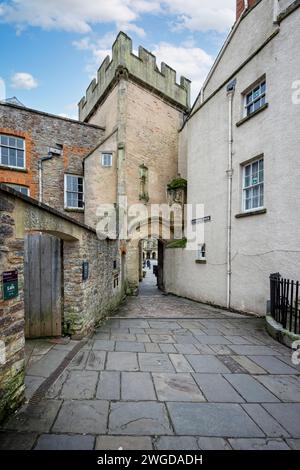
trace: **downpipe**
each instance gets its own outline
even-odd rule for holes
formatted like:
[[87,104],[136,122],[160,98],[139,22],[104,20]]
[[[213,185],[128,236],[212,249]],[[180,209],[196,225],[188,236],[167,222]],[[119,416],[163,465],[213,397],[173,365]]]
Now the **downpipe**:
[[227,309],[231,309],[231,287],[232,265],[231,258],[232,260],[232,181],[233,169],[232,165],[233,147],[233,130],[232,121],[233,100],[235,89],[236,84],[236,80],[235,80],[228,84],[227,88],[228,104],[228,131],[229,129],[228,138],[228,164],[226,173],[227,175],[227,278],[226,301]]
[[42,157],[38,160],[38,166],[39,184],[39,202],[42,203],[43,195],[43,162],[47,160],[49,160],[53,158],[53,156],[49,154],[49,155]]

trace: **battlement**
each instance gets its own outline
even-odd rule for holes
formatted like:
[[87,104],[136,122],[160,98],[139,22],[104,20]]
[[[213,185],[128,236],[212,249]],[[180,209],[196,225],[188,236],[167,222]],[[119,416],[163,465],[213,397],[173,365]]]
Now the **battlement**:
[[112,59],[108,56],[105,58],[97,72],[97,79],[92,80],[86,91],[86,96],[81,99],[79,103],[79,121],[86,121],[94,111],[95,107],[102,101],[110,88],[122,73],[127,74],[129,78],[136,81],[150,89],[167,100],[185,110],[190,109],[190,81],[184,77],[180,77],[180,85],[176,81],[176,71],[164,63],[161,64],[161,71],[157,65],[155,56],[142,47],[139,48],[137,57],[132,50],[132,40],[124,33],[120,31],[112,47]]

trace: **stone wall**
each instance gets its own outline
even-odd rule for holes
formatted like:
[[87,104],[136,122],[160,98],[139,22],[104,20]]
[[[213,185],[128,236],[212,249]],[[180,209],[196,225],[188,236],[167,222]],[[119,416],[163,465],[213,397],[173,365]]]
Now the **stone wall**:
[[[11,198],[1,193],[0,198],[0,263],[1,267],[0,306],[0,340],[5,342],[5,363],[0,365],[0,422],[5,414],[10,412],[19,406],[23,399],[24,389],[24,375],[25,371],[24,350],[24,301],[23,284],[24,286],[23,272],[24,240],[17,240],[15,235],[16,229],[13,211],[14,211],[14,204]],[[18,269],[19,285],[19,295],[11,300],[3,301],[2,282],[2,272]]]
[[[121,268],[119,242],[114,240],[99,240],[95,231],[83,224],[77,222],[44,204],[39,204],[32,199],[4,186],[0,186],[0,273],[2,282],[2,272],[17,269],[19,278],[19,294],[16,298],[4,301],[1,281],[0,304],[0,340],[5,342],[6,358],[5,364],[0,365],[0,420],[8,413],[17,408],[24,398],[24,253],[24,238],[27,233],[39,231],[57,236],[63,240],[63,317],[64,333],[76,338],[81,338],[91,332],[94,327],[108,314],[117,307],[123,296],[124,288],[122,284],[123,275]],[[83,280],[83,262],[89,262],[89,275],[87,279]],[[116,281],[118,276],[118,286]]]
[[[79,175],[83,175],[82,159],[98,144],[104,134],[104,130],[98,126],[64,118],[10,104],[0,103],[0,133],[24,138],[26,147],[26,170],[14,169],[0,166],[0,182],[18,184],[29,187],[31,197],[38,198],[39,193],[38,162],[40,158],[48,155],[49,147],[56,147],[58,143],[63,146],[62,155],[56,156],[49,160],[43,162],[43,202],[64,212],[64,174],[69,173]],[[83,222],[83,211],[72,211],[72,217]]]

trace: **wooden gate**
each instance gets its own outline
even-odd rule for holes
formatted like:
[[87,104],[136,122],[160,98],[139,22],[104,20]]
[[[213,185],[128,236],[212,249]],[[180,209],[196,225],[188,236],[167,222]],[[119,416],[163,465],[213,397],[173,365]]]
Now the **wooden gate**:
[[61,335],[62,309],[62,269],[61,240],[53,236],[45,234],[32,234],[25,237],[24,277],[25,315],[25,334],[26,338],[57,336]]

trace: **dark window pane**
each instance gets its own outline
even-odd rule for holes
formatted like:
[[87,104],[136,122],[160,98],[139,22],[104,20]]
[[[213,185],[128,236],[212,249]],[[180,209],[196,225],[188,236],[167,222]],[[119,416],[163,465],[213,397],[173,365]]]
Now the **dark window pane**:
[[17,139],[17,148],[22,149],[24,149],[24,143],[23,139]]
[[1,143],[2,145],[6,145],[7,147],[8,143],[8,137],[6,136],[1,136]]
[[9,137],[9,146],[14,147],[16,147],[16,140],[15,138]]

